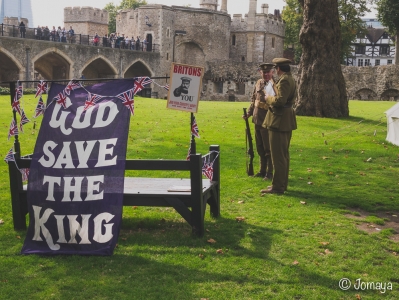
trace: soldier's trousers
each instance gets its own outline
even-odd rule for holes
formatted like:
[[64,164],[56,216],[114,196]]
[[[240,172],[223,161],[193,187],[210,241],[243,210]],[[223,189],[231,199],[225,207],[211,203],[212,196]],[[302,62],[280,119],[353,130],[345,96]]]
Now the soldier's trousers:
[[273,172],[273,164],[272,164],[270,147],[269,138],[269,131],[260,125],[255,125],[255,140],[256,144],[257,152],[260,158],[260,172],[265,174],[266,175],[267,173],[272,174]]
[[280,132],[282,131],[275,131],[269,130],[269,140],[271,148],[271,155],[274,171],[272,183],[272,189],[283,192],[287,189],[288,184],[289,164],[290,159],[289,150],[290,142],[292,135],[292,131]]

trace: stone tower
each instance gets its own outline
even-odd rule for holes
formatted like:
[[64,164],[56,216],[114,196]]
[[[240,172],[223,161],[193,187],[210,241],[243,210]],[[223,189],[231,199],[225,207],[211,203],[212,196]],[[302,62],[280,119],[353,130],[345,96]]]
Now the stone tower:
[[[4,17],[13,18],[17,18],[20,22],[22,17],[27,28],[29,26],[33,27],[33,20],[32,7],[31,0],[0,0],[0,23],[3,23]],[[26,22],[27,19],[28,25]]]
[[86,7],[68,7],[64,8],[64,27],[68,30],[71,25],[75,32],[80,34],[87,35],[95,35],[96,32],[99,36],[103,36],[108,33],[108,12],[102,9],[90,7],[84,6]]
[[220,11],[222,12],[226,12],[227,14],[227,0],[222,0]]
[[255,28],[256,14],[257,0],[250,0],[249,5],[248,19],[247,23],[248,27],[247,44],[247,62],[253,62],[253,51],[255,42],[255,38],[254,34]]
[[216,12],[218,4],[218,0],[200,0],[200,8],[204,9],[215,10]]

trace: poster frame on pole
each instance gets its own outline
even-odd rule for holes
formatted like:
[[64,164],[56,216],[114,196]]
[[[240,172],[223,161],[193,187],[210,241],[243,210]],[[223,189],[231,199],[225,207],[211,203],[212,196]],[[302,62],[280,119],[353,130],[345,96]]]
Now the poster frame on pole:
[[[202,80],[204,73],[204,68],[200,66],[196,66],[192,65],[176,63],[175,62],[171,64],[169,89],[168,94],[167,103],[166,108],[171,109],[194,113],[197,113],[199,104],[202,86]],[[198,99],[190,105],[197,104],[194,106],[187,106],[188,103],[184,101],[178,99],[178,97],[174,95],[174,91],[178,89],[180,84],[182,81],[181,77],[188,77],[190,80],[190,84],[192,90],[195,86],[191,86],[191,82],[195,83],[198,88],[198,92],[193,93],[184,97],[190,97],[194,96]],[[200,75],[189,74],[190,70],[196,73],[200,72]],[[180,72],[175,72],[176,68],[178,68],[181,67]]]

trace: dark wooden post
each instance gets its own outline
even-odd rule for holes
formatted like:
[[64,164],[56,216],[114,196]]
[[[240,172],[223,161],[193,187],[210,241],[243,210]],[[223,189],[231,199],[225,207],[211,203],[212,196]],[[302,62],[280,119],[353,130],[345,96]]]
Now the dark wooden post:
[[202,185],[202,158],[200,154],[190,154],[190,170],[191,190],[192,212],[192,230],[195,235],[202,237],[204,234],[204,214],[205,204],[203,200]]
[[[10,185],[11,199],[14,228],[16,230],[26,230],[26,224],[25,215],[26,207],[23,207],[20,197],[20,192],[23,188],[22,176],[20,172],[17,167],[15,162],[9,162],[9,175]],[[19,145],[18,135],[14,135],[14,152],[16,152],[14,156],[17,161],[21,156],[20,143]],[[11,105],[12,105],[15,94],[15,82],[10,83],[10,87]],[[16,117],[16,113],[17,112],[13,111],[13,115],[15,122],[17,122]]]
[[192,128],[194,120],[194,115],[195,114],[191,113],[190,129],[191,137],[191,142],[190,146],[191,150],[191,154],[196,154],[196,146],[195,137],[192,133]]
[[213,175],[212,180],[213,182],[217,182],[217,185],[214,191],[213,199],[210,202],[210,210],[212,217],[216,217],[220,216],[220,146],[218,145],[211,145],[209,149],[210,153],[211,153],[210,160],[211,162],[214,161],[213,166]]

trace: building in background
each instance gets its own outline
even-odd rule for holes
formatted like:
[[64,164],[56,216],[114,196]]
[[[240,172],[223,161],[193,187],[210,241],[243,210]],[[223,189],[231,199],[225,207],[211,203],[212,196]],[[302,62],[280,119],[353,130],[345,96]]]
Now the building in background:
[[31,0],[0,0],[0,23],[3,23],[11,25],[18,25],[21,20],[23,20],[26,26],[26,27],[33,26],[33,20],[32,7]]
[[358,66],[360,67],[365,66],[374,66],[395,64],[395,44],[392,38],[389,34],[386,28],[385,29],[377,19],[363,19],[367,27],[367,32],[365,36],[359,35],[353,44],[351,57],[347,61],[347,65]]
[[151,45],[155,44],[159,46],[162,64],[159,69],[162,75],[168,75],[172,62],[201,66],[205,68],[202,97],[209,99],[220,99],[231,100],[248,99],[253,90],[253,86],[259,76],[256,70],[258,65],[263,62],[271,62],[274,57],[283,57],[283,46],[285,31],[285,27],[278,9],[273,14],[269,14],[267,4],[262,4],[260,13],[256,11],[257,5],[257,0],[250,0],[248,13],[244,15],[234,14],[232,19],[227,10],[227,0],[221,0],[220,6],[217,0],[200,0],[200,8],[161,5],[157,4],[140,6],[136,9],[121,10],[116,17],[116,31],[124,34],[135,39],[146,40],[148,46],[147,51],[152,51]]

